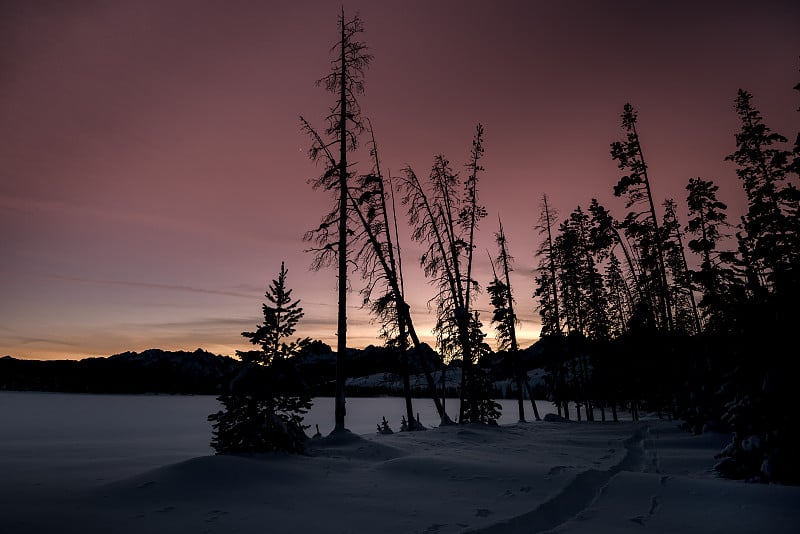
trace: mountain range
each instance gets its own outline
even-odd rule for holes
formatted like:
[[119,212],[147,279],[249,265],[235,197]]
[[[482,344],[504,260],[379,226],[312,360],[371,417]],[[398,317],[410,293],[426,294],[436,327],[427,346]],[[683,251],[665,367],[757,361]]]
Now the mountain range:
[[[214,354],[200,348],[193,351],[170,351],[154,348],[138,352],[129,351],[106,357],[94,357],[77,360],[38,360],[20,359],[9,356],[0,357],[0,390],[67,392],[76,393],[119,393],[134,394],[149,393],[172,394],[219,394],[225,392],[230,382],[245,364],[233,357]],[[398,391],[400,363],[394,352],[384,347],[370,346],[363,349],[347,349],[347,370],[352,389],[363,395],[386,394],[391,395],[402,394]],[[294,364],[316,395],[333,395],[336,375],[336,355],[327,344],[317,341],[312,343],[293,359]],[[440,357],[433,349],[423,344],[422,351],[410,351],[409,363],[413,372],[418,372],[424,360],[429,370],[440,367]],[[499,380],[506,379],[502,359],[492,365]],[[531,346],[522,353],[530,361],[535,352]],[[415,380],[415,390],[421,394],[424,388],[421,380]],[[449,367],[456,367],[453,376],[461,376],[456,362]],[[380,377],[367,380],[363,377]]]

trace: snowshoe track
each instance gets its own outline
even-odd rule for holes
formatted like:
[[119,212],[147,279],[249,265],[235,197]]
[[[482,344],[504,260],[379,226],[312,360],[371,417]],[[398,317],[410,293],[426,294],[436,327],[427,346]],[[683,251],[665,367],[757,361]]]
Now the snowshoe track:
[[473,534],[533,534],[548,531],[574,518],[593,504],[613,476],[622,471],[640,471],[644,468],[645,452],[644,443],[648,436],[649,428],[646,424],[635,432],[633,436],[624,442],[626,453],[621,461],[607,470],[588,469],[580,473],[560,492],[531,511],[504,521],[482,528],[465,531]]

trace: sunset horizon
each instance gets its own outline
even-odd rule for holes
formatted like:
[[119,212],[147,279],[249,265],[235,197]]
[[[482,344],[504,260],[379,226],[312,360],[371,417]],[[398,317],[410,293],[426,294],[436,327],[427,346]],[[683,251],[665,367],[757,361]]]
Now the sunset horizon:
[[[26,359],[81,359],[149,349],[206,351],[229,356],[251,347],[241,333],[259,324],[264,293],[285,261],[288,285],[305,311],[296,333],[336,347],[336,268],[314,270],[304,233],[317,227],[334,199],[307,183],[321,170],[308,158],[309,138],[301,129],[300,115],[320,129],[335,98],[314,83],[329,72],[340,5],[326,2],[220,4],[179,0],[170,2],[46,4],[10,2],[1,7],[0,152],[0,354]],[[366,71],[361,110],[372,122],[385,174],[398,177],[408,165],[423,179],[441,153],[464,178],[476,124],[485,127],[485,157],[477,195],[488,212],[477,234],[475,277],[482,288],[476,307],[493,350],[495,333],[486,288],[493,276],[488,256],[497,256],[494,234],[501,219],[515,263],[511,278],[523,349],[539,339],[540,321],[533,296],[540,203],[545,194],[563,219],[595,197],[620,220],[628,211],[612,190],[622,174],[610,154],[610,144],[625,137],[619,119],[628,101],[638,110],[638,129],[658,203],[674,198],[686,224],[686,184],[693,176],[715,181],[733,226],[746,211],[747,199],[728,155],[735,151],[738,120],[733,103],[740,88],[749,91],[767,126],[793,141],[798,134],[800,63],[799,6],[789,1],[640,4],[636,2],[508,2],[490,6],[480,2],[414,2],[397,7],[358,0],[342,7],[364,20],[364,39],[374,60]],[[395,192],[407,299],[420,339],[434,348],[435,309],[428,308],[436,290],[420,269],[421,244],[411,241],[407,213]],[[362,279],[354,270],[349,280],[347,347],[384,344],[368,310],[361,306]],[[368,173],[371,167],[366,136],[352,157],[354,173]]]

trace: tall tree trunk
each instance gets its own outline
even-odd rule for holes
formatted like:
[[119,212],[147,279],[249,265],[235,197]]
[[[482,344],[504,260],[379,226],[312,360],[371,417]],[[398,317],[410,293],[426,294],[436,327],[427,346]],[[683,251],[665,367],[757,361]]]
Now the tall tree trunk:
[[[534,398],[533,390],[527,377],[524,382],[532,407],[533,413],[534,413],[534,417],[536,421],[542,421]],[[560,406],[558,405],[559,414],[560,416]]]
[[398,319],[400,334],[401,366],[402,366],[403,384],[406,415],[409,430],[415,429],[416,425],[413,418],[414,416],[411,397],[410,378],[408,355],[408,341],[406,327],[405,314],[401,312],[398,315]]
[[552,281],[553,291],[554,320],[556,324],[555,332],[560,334],[561,330],[559,307],[559,299],[557,286],[556,265],[554,255],[554,248],[552,236],[552,219],[548,202],[546,195],[543,195],[543,203],[545,210],[546,227],[547,231],[548,247],[548,260],[550,273]]
[[662,315],[664,319],[666,331],[672,331],[674,326],[669,296],[667,292],[668,285],[660,230],[656,213],[646,166],[643,153],[634,121],[632,125],[632,130],[637,140],[637,144],[638,152],[644,168],[642,175],[649,207],[650,215],[652,221],[655,234],[654,239],[657,255],[659,273],[659,280],[661,286],[658,297]]
[[[693,319],[695,326],[695,332],[700,335],[701,331],[701,324],[694,293],[690,283],[687,288],[689,294],[693,315]],[[684,273],[688,273],[689,271],[688,264],[684,250],[680,228],[679,226],[675,232],[675,236],[681,256]]]
[[[374,133],[370,122],[370,127],[375,155],[376,169],[378,170],[381,200],[383,208],[384,224],[387,240],[391,273],[394,273],[398,288],[395,294],[395,302],[402,353],[403,381],[407,420],[409,429],[416,428],[419,424],[413,422],[413,409],[410,384],[410,373],[408,357],[408,331],[406,318],[410,321],[410,311],[405,301],[403,280],[402,263],[393,188],[392,189],[390,177],[390,188],[392,196],[392,218],[395,235],[395,242],[397,249],[397,258],[395,262],[394,247],[391,240],[391,228],[388,214],[383,180],[380,169],[377,146],[374,139]],[[431,394],[436,398],[435,388]]]
[[[510,338],[510,347],[512,360],[512,364],[516,377],[518,400],[518,413],[520,422],[525,422],[524,407],[524,396],[523,385],[527,385],[527,380],[523,380],[523,371],[519,354],[519,349],[516,336],[516,317],[514,313],[513,301],[513,297],[511,289],[509,260],[505,242],[505,237],[503,229],[502,222],[500,222],[500,251],[506,288],[507,292],[506,299],[508,307],[508,330]],[[535,418],[538,420],[538,413]]]
[[[348,194],[352,205],[361,220],[363,226],[368,235],[387,278],[394,296],[398,314],[398,321],[402,321],[406,334],[410,337],[417,352],[422,356],[422,344],[415,330],[408,305],[405,302],[402,289],[397,274],[397,270],[392,268],[382,251],[379,242],[371,230],[368,222],[358,206],[357,202]],[[429,393],[434,403],[442,424],[451,424],[452,422],[446,413],[443,405],[438,396],[435,382],[425,362],[420,360]],[[411,405],[410,392],[410,376],[409,379],[409,391],[407,397],[407,406]],[[409,425],[413,424],[413,416],[409,415]],[[404,356],[407,362],[407,351]],[[407,408],[410,414],[414,411]]]
[[347,140],[347,77],[346,38],[344,13],[342,8],[341,29],[341,65],[340,96],[340,136],[339,141],[340,155],[338,165],[340,197],[339,207],[338,244],[338,312],[337,337],[336,391],[335,408],[335,430],[341,430],[345,428],[346,403],[345,397],[347,334],[347,319],[346,315],[347,293],[347,201],[348,197]]
[[[436,392],[437,390],[435,381],[425,362],[420,359],[423,373],[425,377],[429,392],[434,403],[441,420],[441,425],[446,425],[453,424],[453,422],[446,412],[443,400],[440,400]],[[409,320],[408,325],[409,334],[415,347],[420,354],[422,354],[422,345],[411,322]],[[442,378],[444,378],[444,367],[442,370]]]

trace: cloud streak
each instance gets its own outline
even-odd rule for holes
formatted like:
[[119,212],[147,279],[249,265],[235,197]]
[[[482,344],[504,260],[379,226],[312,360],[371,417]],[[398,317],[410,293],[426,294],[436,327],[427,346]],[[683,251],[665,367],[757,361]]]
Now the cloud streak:
[[250,300],[258,300],[260,296],[231,291],[201,288],[176,284],[166,284],[134,281],[101,279],[94,279],[56,275],[47,276],[52,279],[96,285],[105,285],[140,288],[155,290],[164,290],[193,293],[242,298]]

